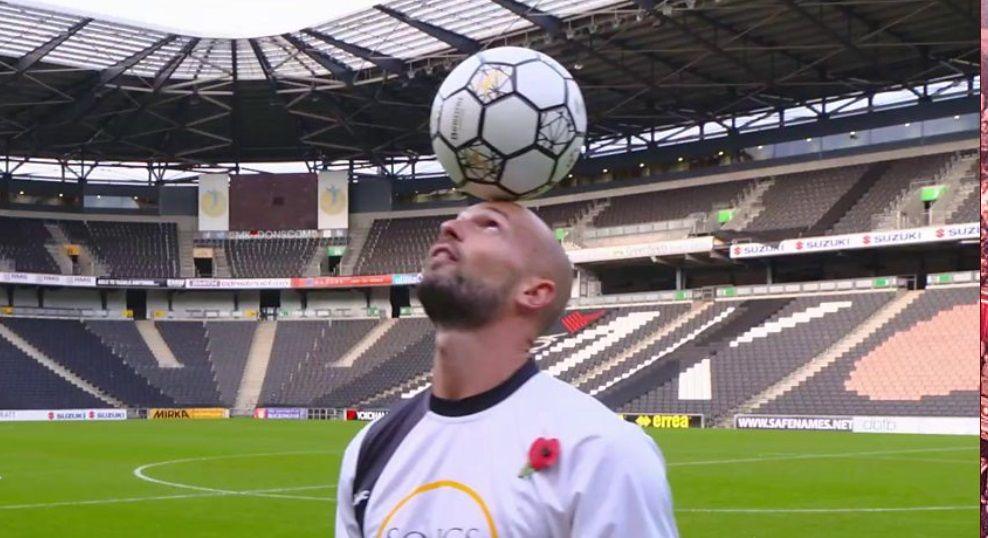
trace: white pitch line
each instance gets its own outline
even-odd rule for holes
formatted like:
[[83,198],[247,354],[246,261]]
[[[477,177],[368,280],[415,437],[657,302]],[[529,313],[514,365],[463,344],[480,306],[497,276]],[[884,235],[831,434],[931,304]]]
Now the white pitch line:
[[[54,502],[12,505],[0,505],[0,510],[5,510],[143,502],[143,501],[228,496],[268,496],[276,493],[312,489],[332,489],[336,485],[308,486],[259,490],[226,490],[169,482],[147,476],[142,471],[153,467],[169,464],[222,459],[300,454],[339,454],[338,451],[317,452],[312,451],[232,455],[191,458],[152,463],[136,468],[133,473],[137,478],[161,485],[199,491],[199,493],[121,498]],[[947,506],[856,508],[678,508],[676,512],[731,513],[851,513],[966,510],[972,507],[964,505],[949,505]],[[974,449],[963,447],[942,447],[936,448],[840,453],[801,454],[777,454],[766,457],[720,460],[692,461],[667,463],[668,467],[707,465],[801,459],[937,452],[966,451]],[[317,500],[335,503],[335,499],[323,497],[310,497],[283,495],[278,498]]]
[[158,479],[147,475],[145,471],[152,468],[173,464],[243,458],[309,454],[339,454],[339,451],[293,451],[285,452],[241,454],[186,458],[149,463],[135,468],[132,474],[138,479],[161,485],[215,494],[228,495],[238,495],[301,500],[308,500],[325,501],[326,497],[320,497],[293,495],[286,495],[275,493],[268,493],[255,490],[251,492],[205,487]]
[[[231,496],[231,493],[206,493],[198,493],[120,498],[67,501],[11,505],[0,505],[0,510],[6,510],[61,507],[66,506],[79,506],[109,504],[131,503],[149,501],[179,499]],[[335,485],[323,485],[321,486],[306,486],[294,488],[282,488],[240,491],[240,495],[257,494],[276,492],[294,491],[335,488]],[[334,498],[320,498],[321,500],[335,502]]]
[[742,458],[723,460],[710,460],[677,462],[667,463],[667,467],[675,467],[740,463],[763,462],[787,460],[815,459],[876,456],[885,455],[959,451],[975,451],[975,448],[959,447],[944,447],[940,448],[912,449],[858,452],[847,452],[781,455],[762,457]]

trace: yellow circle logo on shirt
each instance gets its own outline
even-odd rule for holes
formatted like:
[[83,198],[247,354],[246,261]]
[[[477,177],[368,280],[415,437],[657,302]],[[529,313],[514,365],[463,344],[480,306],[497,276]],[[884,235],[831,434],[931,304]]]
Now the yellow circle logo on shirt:
[[498,533],[492,515],[486,503],[476,491],[462,483],[449,480],[442,480],[425,484],[418,487],[400,501],[390,510],[377,531],[376,538],[391,538],[397,536],[425,536],[426,524],[434,531],[435,521],[422,521],[421,514],[442,513],[447,521],[443,523],[447,530],[457,530],[464,535],[473,538],[498,538]]

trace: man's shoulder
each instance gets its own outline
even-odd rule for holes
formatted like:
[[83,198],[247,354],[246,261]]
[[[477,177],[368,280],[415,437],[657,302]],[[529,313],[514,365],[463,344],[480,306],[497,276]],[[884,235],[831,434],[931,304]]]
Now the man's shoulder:
[[570,384],[542,371],[536,378],[538,385],[534,389],[532,396],[538,399],[538,407],[545,410],[547,419],[551,422],[566,425],[568,430],[572,430],[574,434],[593,437],[617,443],[644,435],[640,428],[623,420],[618,414],[593,397],[578,389]]
[[428,391],[425,391],[410,399],[401,401],[393,405],[381,416],[366,424],[348,444],[347,450],[361,450],[365,453],[369,450],[381,450],[382,444],[387,445],[394,441],[397,436],[403,438],[413,426],[419,422],[424,414]]

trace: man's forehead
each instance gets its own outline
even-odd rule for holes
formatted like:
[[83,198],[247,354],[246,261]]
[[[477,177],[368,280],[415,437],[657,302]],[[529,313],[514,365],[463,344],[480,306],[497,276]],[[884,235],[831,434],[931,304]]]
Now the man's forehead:
[[520,207],[514,204],[499,204],[488,202],[483,202],[469,207],[463,211],[459,213],[458,217],[461,218],[468,217],[473,213],[485,211],[493,212],[501,215],[505,218],[511,220],[514,215]]

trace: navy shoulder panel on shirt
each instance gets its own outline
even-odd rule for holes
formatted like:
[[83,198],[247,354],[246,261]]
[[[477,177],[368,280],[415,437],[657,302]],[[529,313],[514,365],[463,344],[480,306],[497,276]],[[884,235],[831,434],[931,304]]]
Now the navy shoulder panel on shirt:
[[424,390],[410,400],[397,405],[386,415],[370,426],[362,441],[358,454],[353,485],[353,503],[354,513],[359,527],[363,533],[364,517],[370,495],[384,468],[409,432],[416,426],[428,410],[430,390]]

